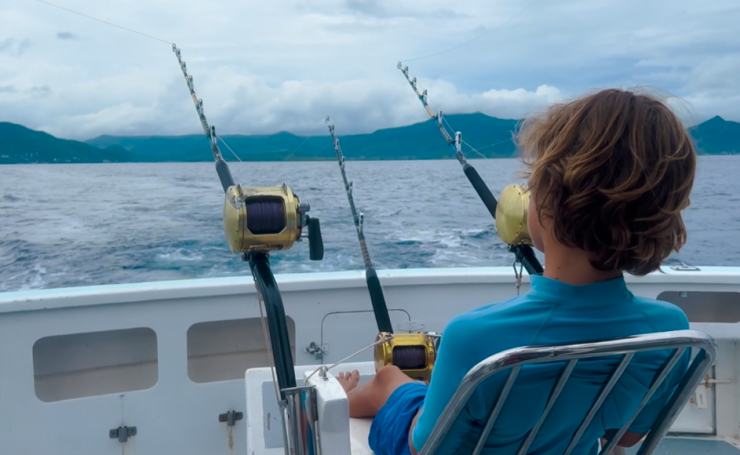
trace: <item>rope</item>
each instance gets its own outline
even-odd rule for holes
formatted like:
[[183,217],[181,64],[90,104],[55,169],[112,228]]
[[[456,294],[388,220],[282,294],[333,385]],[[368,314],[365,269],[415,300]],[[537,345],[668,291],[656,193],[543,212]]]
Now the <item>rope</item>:
[[141,32],[125,27],[81,13],[58,5],[53,4],[43,0],[35,0],[37,1],[53,7],[61,9],[71,13],[79,15],[105,24],[111,26],[133,33],[155,40],[161,42],[168,44],[172,44],[172,41],[167,41],[145,33]]
[[324,368],[328,371],[337,366],[373,347],[377,345],[381,344],[393,338],[393,334],[387,334],[385,337],[365,347],[327,367],[323,365],[315,370],[306,378],[305,383],[308,383],[308,381],[311,377]]
[[408,62],[421,60],[440,55],[444,54],[463,47],[481,38],[502,27],[510,22],[519,16],[531,6],[536,0],[531,0],[526,6],[517,13],[498,25],[484,33],[468,41],[456,46],[449,48],[445,50],[424,56],[410,59],[400,60],[403,62]]

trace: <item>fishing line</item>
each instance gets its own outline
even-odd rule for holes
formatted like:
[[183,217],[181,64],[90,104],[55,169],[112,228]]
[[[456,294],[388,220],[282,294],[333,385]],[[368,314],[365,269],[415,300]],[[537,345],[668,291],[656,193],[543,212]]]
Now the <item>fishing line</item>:
[[327,372],[332,369],[339,365],[356,356],[368,350],[393,338],[395,336],[392,334],[387,334],[383,338],[357,351],[329,366],[322,365],[311,373],[305,380],[304,383],[308,384],[308,380],[314,375],[320,371],[325,368]]
[[424,56],[410,59],[400,60],[403,62],[408,62],[421,60],[440,55],[444,54],[449,52],[463,47],[499,29],[513,20],[519,16],[531,6],[536,0],[531,0],[524,8],[514,15],[507,20],[501,23],[493,28],[478,36],[473,38],[470,40],[459,45],[449,48],[445,50]]
[[239,157],[224,140],[221,136],[217,135],[217,137],[236,158],[239,162],[243,162]]
[[[461,138],[461,142],[469,147],[472,151],[476,153],[480,156],[485,159],[489,159],[474,147]],[[455,130],[447,120],[446,117],[443,117],[443,120],[446,125],[451,129],[449,130],[455,131]]]
[[36,1],[54,7],[64,10],[71,13],[76,14],[96,21],[121,29],[133,33],[138,34],[145,37],[168,44],[172,44],[172,41],[167,41],[142,32],[141,32],[125,27],[81,13],[43,0],[34,0]]
[[474,152],[484,159],[488,159],[488,157],[487,157],[478,150],[465,141],[463,140],[461,140],[462,143],[466,145]]
[[[478,150],[480,149],[484,149],[489,147],[493,147],[505,143],[513,141],[511,138],[504,140],[500,141],[481,147],[477,149],[468,143],[464,140],[461,142],[466,145],[473,151],[485,159],[489,159]],[[443,117],[443,120],[448,127],[452,130],[455,130],[448,121],[446,117]]]
[[512,141],[512,139],[507,139],[505,140],[499,141],[492,144],[487,145],[482,147],[479,147],[479,149],[484,149],[490,147],[494,147],[498,145]]
[[286,161],[292,156],[307,142],[310,137],[311,136],[307,137],[306,138],[298,147],[297,147],[283,160]]

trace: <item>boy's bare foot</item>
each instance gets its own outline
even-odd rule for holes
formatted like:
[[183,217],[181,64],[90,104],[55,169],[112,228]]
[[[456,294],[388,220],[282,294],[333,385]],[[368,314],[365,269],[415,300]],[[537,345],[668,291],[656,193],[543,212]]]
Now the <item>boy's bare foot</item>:
[[360,377],[358,370],[354,370],[350,372],[343,372],[338,374],[337,377],[338,380],[344,389],[347,394],[349,392],[353,389],[358,385]]

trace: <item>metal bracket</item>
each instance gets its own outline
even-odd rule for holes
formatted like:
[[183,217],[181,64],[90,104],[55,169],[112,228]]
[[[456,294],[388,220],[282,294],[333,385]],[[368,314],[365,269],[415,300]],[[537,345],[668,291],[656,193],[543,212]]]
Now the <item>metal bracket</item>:
[[235,426],[235,422],[243,419],[244,416],[242,412],[232,411],[228,411],[227,413],[219,414],[218,421],[222,423],[225,422],[227,423],[227,426],[231,427]]
[[117,439],[121,443],[126,443],[129,437],[136,436],[137,432],[137,428],[133,426],[131,427],[123,426],[113,429],[109,430],[109,435],[110,439]]
[[329,350],[329,345],[327,344],[319,345],[312,341],[308,346],[304,348],[306,353],[312,354],[318,356],[323,354],[327,354]]
[[705,388],[709,388],[714,384],[731,384],[733,380],[729,379],[715,379],[711,378],[709,374],[706,374],[704,379],[703,384]]

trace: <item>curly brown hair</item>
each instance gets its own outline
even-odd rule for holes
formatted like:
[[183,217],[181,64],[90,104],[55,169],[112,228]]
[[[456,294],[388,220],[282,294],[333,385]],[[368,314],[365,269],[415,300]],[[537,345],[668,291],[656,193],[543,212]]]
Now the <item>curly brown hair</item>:
[[543,114],[529,119],[523,123],[517,141],[528,169],[528,183],[541,220],[551,220],[554,238],[563,245],[584,250],[590,253],[592,266],[599,270],[622,270],[637,275],[644,275],[658,269],[661,263],[673,250],[678,251],[686,241],[686,231],[680,212],[689,205],[689,194],[693,185],[696,165],[696,154],[689,135],[679,119],[662,101],[650,95],[610,88],[567,103],[554,105]]

